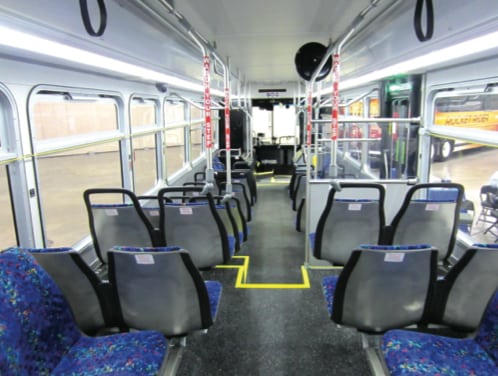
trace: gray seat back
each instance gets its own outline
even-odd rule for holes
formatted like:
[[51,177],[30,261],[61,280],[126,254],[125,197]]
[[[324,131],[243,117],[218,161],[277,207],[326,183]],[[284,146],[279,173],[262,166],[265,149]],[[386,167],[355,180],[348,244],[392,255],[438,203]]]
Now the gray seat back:
[[431,295],[437,272],[437,251],[426,245],[401,247],[382,246],[368,247],[354,250],[338,279],[333,299],[333,306],[332,319],[336,323],[356,328],[361,331],[372,332],[383,332],[392,328],[398,328],[417,323],[422,321],[426,314],[426,304]]
[[[92,236],[94,247],[98,257],[104,264],[107,263],[107,253],[110,248],[121,245],[126,246],[147,247],[151,247],[155,245],[160,245],[160,240],[156,238],[152,225],[147,218],[136,197],[133,192],[124,189],[116,188],[109,189],[89,189],[84,192],[84,198],[88,213],[90,230]],[[114,203],[94,203],[98,200],[98,196],[101,198],[107,196],[113,198]],[[127,201],[123,204],[123,199]]]
[[391,244],[412,244],[427,243],[438,249],[438,257],[439,261],[447,260],[451,253],[455,243],[458,226],[460,208],[463,196],[463,185],[452,183],[429,183],[416,185],[409,190],[399,211],[394,218],[391,225],[392,233]]
[[97,276],[74,249],[70,248],[27,248],[21,249],[31,253],[37,261],[48,273],[54,280],[66,298],[70,306],[77,324],[80,329],[87,334],[92,335],[106,327],[115,326],[110,312],[105,310],[112,306],[110,300],[110,286],[108,282],[99,280]]
[[240,202],[236,197],[233,197],[227,202],[230,207],[230,212],[232,215],[236,224],[237,228],[239,232],[240,241],[243,242],[247,240],[248,236],[248,230],[247,223],[243,214],[242,209]]
[[160,225],[160,212],[159,205],[157,201],[157,196],[149,196],[143,195],[141,196],[137,196],[145,216],[155,230],[159,231]]
[[216,205],[217,211],[228,235],[234,239],[235,243],[235,251],[239,251],[242,242],[241,238],[239,234],[239,230],[231,209],[229,201],[226,203],[221,203]]
[[168,336],[174,336],[185,335],[190,332],[205,329],[212,325],[213,321],[210,306],[209,297],[204,281],[192,262],[188,252],[178,247],[149,249],[145,248],[141,249],[122,247],[117,247],[109,252],[109,277],[118,298],[121,315],[124,325],[131,328],[143,330],[150,329],[159,331]]
[[299,175],[296,177],[296,181],[294,189],[294,194],[292,198],[292,210],[297,211],[302,202],[306,197],[306,175]]
[[498,287],[498,244],[486,245],[475,245],[475,246],[467,250],[460,260],[453,266],[443,280],[439,282],[440,294],[436,295],[437,299],[434,303],[435,309],[438,313],[436,321],[441,324],[447,325],[460,330],[474,331],[479,325],[487,305]]
[[[249,198],[248,192],[244,184],[240,183],[233,182],[232,185],[232,193],[231,193],[233,197],[238,199],[240,203],[244,217],[246,222],[250,222],[252,219],[252,209],[251,204]],[[220,195],[224,195],[226,192],[226,182],[219,182],[220,189],[219,192]]]
[[[232,255],[228,235],[226,229],[218,213],[212,196],[209,193],[206,197],[196,197],[197,202],[193,202],[181,204],[169,203],[164,203],[160,205],[160,226],[166,243],[170,246],[179,246],[188,250],[195,265],[199,268],[209,268],[229,261]],[[170,193],[170,188],[164,188],[158,192],[159,202],[162,202],[163,193]]]
[[[317,224],[314,249],[314,256],[319,259],[323,259],[337,265],[344,265],[348,260],[353,250],[362,244],[379,244],[384,224],[384,213],[383,209],[385,193],[383,185],[366,183],[343,183],[340,190],[343,195],[349,191],[357,198],[337,199],[338,193],[334,187],[330,189],[326,204]],[[376,197],[374,199],[361,197]]]

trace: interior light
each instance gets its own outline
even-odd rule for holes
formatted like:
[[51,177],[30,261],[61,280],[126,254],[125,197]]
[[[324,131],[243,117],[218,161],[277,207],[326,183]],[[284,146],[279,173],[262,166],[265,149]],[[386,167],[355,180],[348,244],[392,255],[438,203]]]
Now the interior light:
[[[133,76],[142,79],[155,82],[159,82],[197,92],[203,92],[204,88],[202,84],[196,84],[180,78],[142,67],[98,54],[32,35],[28,33],[17,31],[4,26],[0,26],[0,45],[6,46],[60,59],[114,72]],[[217,90],[211,90],[212,94],[218,96],[224,96],[224,92]]]
[[[435,65],[481,52],[498,47],[498,32],[493,32],[482,36],[425,54],[405,61],[364,75],[353,79],[348,79],[340,82],[340,88],[342,90],[355,87],[384,78],[396,75],[409,73],[422,68],[427,68]],[[320,95],[331,93],[331,87],[320,91]]]

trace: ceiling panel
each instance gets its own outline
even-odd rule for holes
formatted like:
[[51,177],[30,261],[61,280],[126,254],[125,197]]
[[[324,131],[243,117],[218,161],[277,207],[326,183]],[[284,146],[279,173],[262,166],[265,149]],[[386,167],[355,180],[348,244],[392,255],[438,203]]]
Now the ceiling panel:
[[335,40],[347,30],[356,16],[372,2],[368,0],[210,0],[176,0],[176,8],[186,17],[196,30],[212,42],[216,42],[217,49],[221,57],[230,57],[232,69],[239,69],[247,81],[254,83],[266,83],[296,81],[298,77],[294,64],[294,57],[299,47],[308,42],[315,41],[328,46],[330,40]]

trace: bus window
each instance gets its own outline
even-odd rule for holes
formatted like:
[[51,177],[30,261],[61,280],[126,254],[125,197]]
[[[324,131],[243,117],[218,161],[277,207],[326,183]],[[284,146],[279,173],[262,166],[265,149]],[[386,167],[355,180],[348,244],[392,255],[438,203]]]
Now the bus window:
[[12,213],[11,208],[12,207],[11,202],[10,193],[7,176],[7,166],[0,166],[0,204],[2,208],[2,215],[0,215],[0,244],[2,244],[2,248],[6,248],[10,246],[14,246],[17,245],[14,222]]
[[[43,209],[43,219],[45,239],[45,245],[50,247],[71,246],[88,234],[88,219],[83,200],[83,190],[93,187],[122,187],[122,180],[118,123],[118,105],[116,100],[96,96],[92,99],[77,100],[72,95],[68,98],[66,94],[47,94],[40,92],[34,94],[32,110],[30,114],[30,120],[35,138],[34,143],[40,201]],[[85,137],[90,132],[92,137]],[[100,141],[95,144],[95,138]]]
[[150,135],[136,136],[133,137],[133,156],[134,184],[135,192],[138,194],[143,194],[149,190],[156,184],[157,178],[156,137],[156,134],[148,134]]
[[202,127],[199,123],[198,125],[191,125],[190,130],[191,151],[192,153],[192,161],[198,158],[202,155],[203,148],[202,135]]
[[142,98],[133,98],[130,108],[130,122],[132,129],[133,167],[134,187],[136,194],[143,194],[152,188],[156,183],[158,178],[157,173],[156,140],[161,129],[159,124],[157,124],[157,102],[153,100],[149,100]]
[[202,125],[204,123],[203,112],[202,110],[196,107],[191,105],[190,108],[190,131],[191,153],[191,161],[193,161],[201,156],[203,151]]
[[[433,116],[435,127],[454,127],[464,129],[494,132],[498,130],[498,93],[480,93],[478,94],[466,94],[438,97],[435,99]],[[481,145],[456,139],[433,138],[432,143],[432,157],[434,161],[443,161],[449,158],[454,152],[480,147]]]
[[36,140],[39,141],[105,131],[117,130],[117,116],[115,104],[107,101],[102,103],[95,101],[84,101],[80,102],[71,100],[65,101],[61,101],[59,96],[47,96],[43,101],[35,102],[32,114]]
[[170,177],[184,166],[185,162],[185,128],[183,127],[168,129],[165,132],[165,146],[166,164],[168,173],[167,176]]
[[164,145],[165,149],[164,152],[166,161],[167,177],[169,178],[184,166],[186,162],[185,157],[185,130],[188,125],[185,118],[185,103],[181,102],[172,102],[166,101],[164,108],[165,128],[164,138],[165,140]]
[[431,155],[433,162],[430,166],[430,181],[437,181],[445,180],[459,183],[465,186],[465,198],[464,209],[473,213],[473,221],[469,224],[461,225],[460,228],[470,234],[475,242],[484,243],[493,243],[498,239],[489,228],[498,218],[481,215],[481,198],[480,191],[483,186],[495,183],[492,178],[498,170],[498,149],[487,146],[477,141],[495,137],[498,126],[498,94],[491,92],[470,93],[466,92],[446,92],[437,94],[434,101],[432,130],[435,134],[439,131],[444,134],[445,138],[436,137],[435,135],[431,137]]
[[19,157],[20,151],[18,151],[15,142],[16,138],[15,135],[18,125],[14,119],[15,105],[14,98],[10,96],[7,89],[1,85],[0,88],[0,207],[2,208],[0,216],[0,243],[4,249],[10,246],[16,246],[23,237],[28,237],[27,233],[31,233],[31,229],[28,223],[22,224],[23,220],[28,221],[28,215],[23,216],[16,227],[14,212],[13,211],[15,206],[22,206],[21,204],[26,198],[21,186],[21,175],[19,170],[23,164]]

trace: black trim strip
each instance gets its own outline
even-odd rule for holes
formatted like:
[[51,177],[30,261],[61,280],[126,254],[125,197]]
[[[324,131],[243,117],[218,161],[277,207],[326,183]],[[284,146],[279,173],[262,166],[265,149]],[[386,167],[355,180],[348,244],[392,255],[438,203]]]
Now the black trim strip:
[[179,253],[182,260],[187,271],[191,276],[194,284],[197,291],[198,296],[201,319],[203,328],[207,329],[209,327],[213,324],[213,318],[211,314],[211,309],[209,295],[205,282],[191,259],[191,258],[187,251],[183,250],[179,252]]
[[344,301],[346,293],[346,289],[350,278],[355,267],[364,251],[365,250],[354,250],[339,276],[336,286],[333,298],[333,310],[331,316],[332,321],[338,324],[342,324],[343,311],[344,307]]

